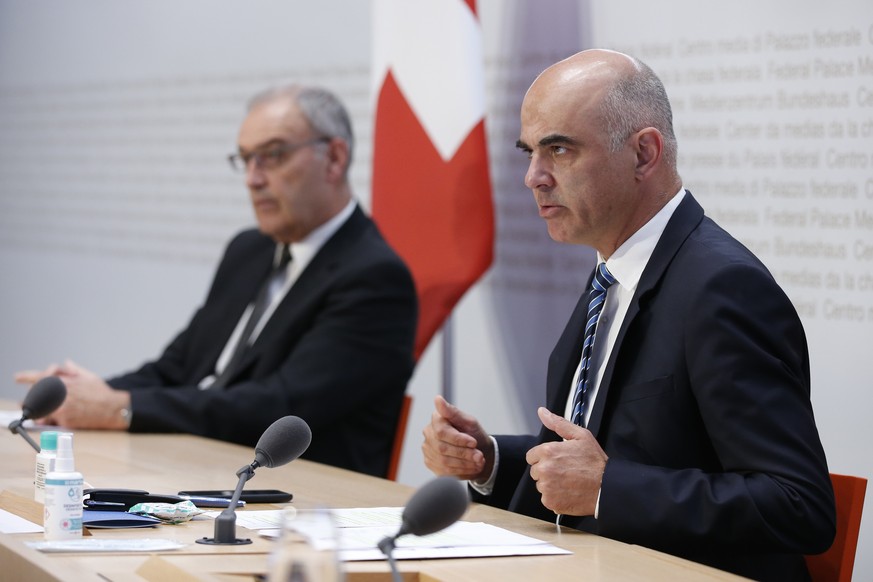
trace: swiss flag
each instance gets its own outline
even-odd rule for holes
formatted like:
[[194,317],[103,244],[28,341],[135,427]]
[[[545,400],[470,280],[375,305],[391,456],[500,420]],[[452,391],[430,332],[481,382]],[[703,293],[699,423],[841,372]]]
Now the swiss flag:
[[484,122],[484,76],[480,27],[475,10],[475,0],[375,0],[373,4],[374,86],[378,88],[375,119],[372,188],[372,213],[387,240],[409,265],[416,284],[420,308],[415,354],[417,359],[467,289],[487,270],[493,260],[494,224]]

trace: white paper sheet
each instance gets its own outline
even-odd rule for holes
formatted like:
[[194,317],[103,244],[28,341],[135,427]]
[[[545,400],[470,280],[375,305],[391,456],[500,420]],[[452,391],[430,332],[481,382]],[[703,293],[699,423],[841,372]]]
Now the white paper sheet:
[[54,541],[26,542],[26,545],[43,552],[154,552],[180,549],[187,545],[168,539],[116,539],[87,537],[81,539]]
[[7,511],[0,509],[0,532],[9,534],[14,533],[39,533],[44,531],[42,526],[20,517]]
[[[485,523],[460,521],[439,532],[426,536],[404,536],[397,540],[394,555],[395,559],[415,559],[525,555],[551,555],[572,553],[545,542]],[[382,560],[386,558],[377,547],[378,542],[387,536],[395,536],[400,525],[403,507],[339,509],[332,511],[338,534],[338,540],[328,539],[312,539],[311,544],[317,549],[330,549],[338,543],[340,558],[345,561]],[[277,527],[281,521],[281,511],[254,511],[238,512],[237,525],[263,523],[265,518],[274,519]],[[261,529],[260,535],[271,538],[280,536],[280,528]],[[254,514],[274,514],[260,516]]]

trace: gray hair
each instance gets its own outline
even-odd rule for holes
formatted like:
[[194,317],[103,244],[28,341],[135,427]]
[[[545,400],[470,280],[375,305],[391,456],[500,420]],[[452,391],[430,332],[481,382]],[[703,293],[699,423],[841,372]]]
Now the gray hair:
[[252,97],[247,105],[249,111],[261,104],[279,99],[290,99],[296,104],[316,134],[320,136],[343,139],[348,144],[349,158],[345,171],[346,175],[351,164],[354,146],[354,136],[350,117],[344,105],[335,94],[323,88],[303,86],[295,84],[289,84],[271,88],[261,92]]
[[609,144],[613,152],[620,150],[627,138],[635,132],[647,127],[652,127],[660,131],[664,139],[664,155],[666,163],[675,169],[676,165],[678,146],[673,127],[671,106],[665,89],[661,81],[650,67],[637,59],[630,57],[638,70],[635,74],[624,76],[608,89],[602,105]]

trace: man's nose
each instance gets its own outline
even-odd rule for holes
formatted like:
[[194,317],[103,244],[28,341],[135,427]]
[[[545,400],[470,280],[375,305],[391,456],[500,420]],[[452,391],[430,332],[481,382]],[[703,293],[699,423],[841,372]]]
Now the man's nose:
[[527,188],[531,190],[536,190],[545,187],[550,187],[554,185],[554,181],[551,173],[544,162],[539,156],[533,155],[530,159],[529,166],[524,179],[524,183]]
[[251,189],[261,189],[266,183],[266,175],[257,162],[257,158],[253,158],[246,163],[246,184]]

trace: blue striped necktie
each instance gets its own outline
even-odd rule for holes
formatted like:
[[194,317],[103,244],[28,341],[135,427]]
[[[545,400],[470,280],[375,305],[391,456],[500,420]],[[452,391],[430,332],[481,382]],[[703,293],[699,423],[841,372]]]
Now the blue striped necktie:
[[597,323],[602,310],[608,288],[616,281],[604,263],[600,263],[596,269],[588,299],[588,307],[579,376],[575,392],[572,419],[575,424],[583,426],[585,413],[587,405],[586,396],[589,388],[591,355],[594,342]]

